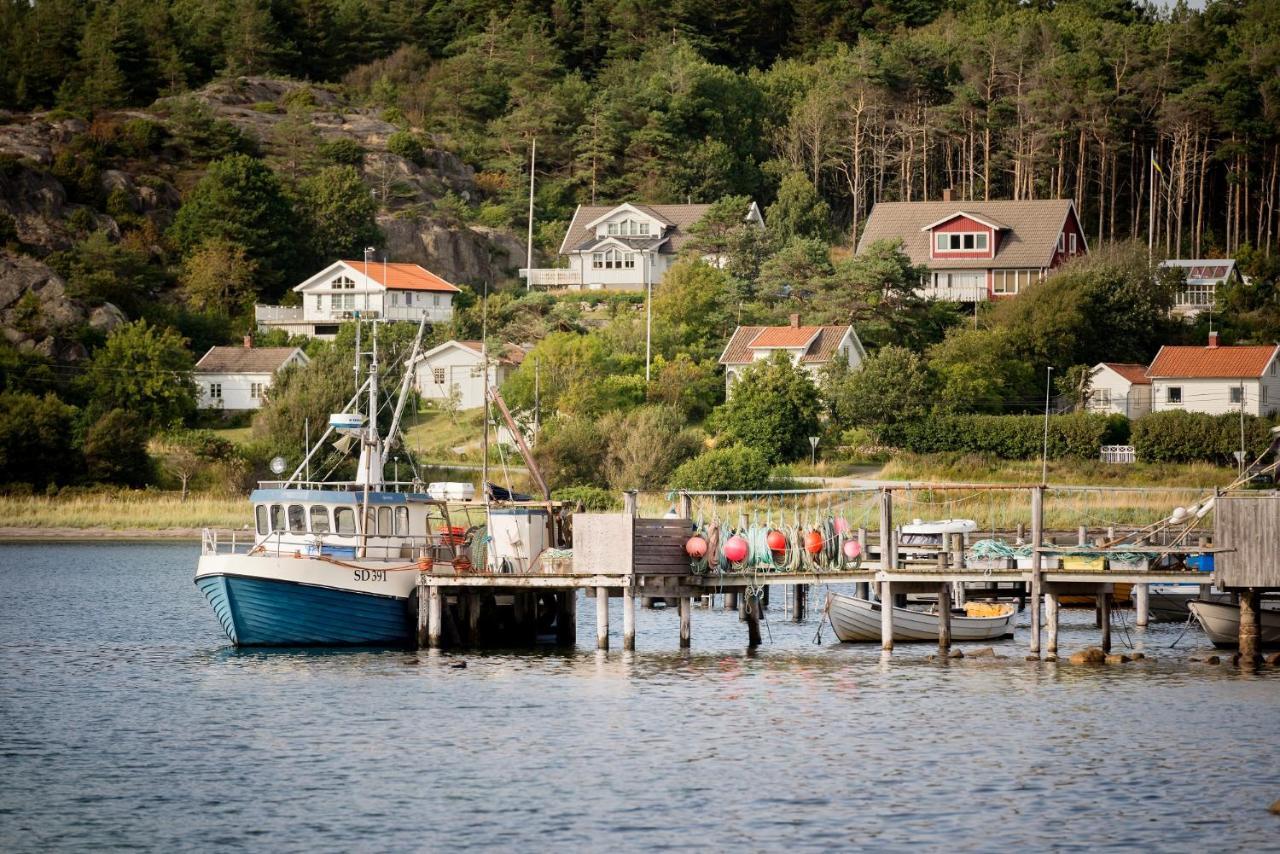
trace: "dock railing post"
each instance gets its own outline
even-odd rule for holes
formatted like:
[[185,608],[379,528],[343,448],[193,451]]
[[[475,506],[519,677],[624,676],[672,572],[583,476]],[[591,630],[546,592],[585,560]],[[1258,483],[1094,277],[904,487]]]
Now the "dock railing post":
[[[955,533],[950,535],[952,539],[951,548],[951,565],[958,571],[964,568],[965,562],[964,533]],[[967,600],[967,595],[963,581],[957,581],[954,585],[954,602],[957,607],[963,607]]]
[[1045,486],[1041,484],[1033,487],[1031,497],[1031,509],[1032,517],[1031,536],[1033,552],[1030,585],[1030,644],[1029,657],[1040,658],[1041,648],[1041,612],[1043,556],[1040,551],[1043,539],[1043,527],[1044,515],[1043,506]]
[[[860,549],[860,554],[864,556],[867,554],[868,533],[866,527],[859,527],[857,530],[857,539]],[[870,600],[870,585],[866,582],[857,582],[855,586],[855,595],[859,598],[866,600]]]

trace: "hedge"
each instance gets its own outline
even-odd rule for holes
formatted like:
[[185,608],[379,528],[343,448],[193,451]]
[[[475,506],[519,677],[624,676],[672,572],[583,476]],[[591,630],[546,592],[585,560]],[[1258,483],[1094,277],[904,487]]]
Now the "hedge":
[[758,450],[742,445],[734,445],[707,451],[677,467],[671,476],[670,487],[674,489],[703,490],[760,490],[770,488],[772,479],[770,467],[764,455]]
[[[1236,463],[1234,452],[1241,448],[1241,418],[1239,412],[1216,415],[1175,410],[1149,414],[1133,422],[1131,438],[1138,459],[1144,462],[1194,462],[1203,461],[1232,465]],[[1244,443],[1251,461],[1266,448],[1270,443],[1269,431],[1273,422],[1247,414],[1244,418]]]
[[[879,427],[876,431],[877,443],[923,454],[947,452],[987,454],[1006,459],[1030,459],[1040,457],[1044,442],[1044,418],[1036,415],[937,415]],[[1049,417],[1048,455],[1053,458],[1098,459],[1102,445],[1107,443],[1112,429],[1106,415],[1083,413]]]

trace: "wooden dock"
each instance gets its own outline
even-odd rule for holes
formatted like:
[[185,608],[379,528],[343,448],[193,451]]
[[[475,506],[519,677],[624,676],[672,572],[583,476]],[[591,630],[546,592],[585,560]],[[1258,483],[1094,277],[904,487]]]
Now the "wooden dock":
[[[804,590],[813,585],[857,584],[861,593],[874,589],[883,603],[907,593],[937,594],[940,602],[948,603],[955,582],[993,585],[1004,582],[1021,585],[1032,615],[1028,658],[1056,660],[1060,598],[1084,595],[1096,598],[1103,650],[1110,650],[1110,611],[1114,584],[1134,584],[1139,625],[1146,623],[1146,585],[1185,583],[1209,585],[1208,573],[1191,570],[1152,570],[1149,561],[1114,565],[1107,556],[1131,556],[1135,546],[1101,547],[1081,528],[1075,544],[1031,549],[1031,568],[968,561],[960,535],[939,549],[898,544],[893,521],[893,486],[879,489],[880,531],[891,532],[888,538],[859,528],[857,535],[866,563],[789,571],[696,572],[684,546],[694,530],[689,493],[680,495],[678,518],[640,518],[634,493],[626,493],[623,513],[575,515],[572,555],[541,556],[526,573],[459,572],[445,564],[418,573],[418,642],[422,647],[482,643],[486,620],[505,640],[542,637],[554,631],[556,643],[575,645],[578,591],[588,591],[595,604],[598,649],[609,648],[609,598],[622,599],[623,649],[635,650],[636,601],[663,599],[675,602],[680,614],[679,646],[691,646],[694,601],[723,593],[727,607],[737,606],[747,626],[748,647],[759,645],[762,596],[771,586],[794,587],[792,618],[803,619]],[[1148,543],[1140,551],[1149,555],[1201,555],[1224,551],[1203,539],[1193,545]],[[1015,487],[1029,492],[1031,543],[1046,543],[1043,528],[1044,486]],[[1103,558],[1100,569],[1064,568],[1062,557],[1076,551]],[[885,651],[893,649],[893,608],[883,608],[882,643]],[[940,609],[939,647],[949,647],[949,609]],[[1098,540],[1114,540],[1115,531],[1098,531]]]

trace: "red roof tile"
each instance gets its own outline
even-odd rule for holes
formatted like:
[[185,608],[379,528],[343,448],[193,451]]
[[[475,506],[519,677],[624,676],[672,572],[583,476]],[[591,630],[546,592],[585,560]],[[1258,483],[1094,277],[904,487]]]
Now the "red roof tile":
[[814,326],[800,327],[786,326],[776,327],[742,326],[735,330],[720,359],[720,364],[747,364],[753,362],[755,349],[806,348],[801,357],[801,362],[824,362],[830,360],[850,327],[846,326]]
[[362,273],[366,272],[370,279],[390,289],[403,290],[445,292],[458,292],[458,288],[431,272],[416,264],[371,262],[366,266],[364,262],[347,260],[342,262],[353,269]]
[[1130,363],[1101,363],[1106,367],[1118,374],[1130,383],[1136,385],[1150,385],[1150,380],[1146,374],[1147,369],[1146,365]]
[[805,347],[816,337],[822,328],[815,326],[784,326],[780,327],[766,327],[751,341],[751,348],[786,348],[791,349]]
[[1263,345],[1259,346],[1163,346],[1146,372],[1148,377],[1157,378],[1170,377],[1183,378],[1249,378],[1260,377],[1280,349],[1280,345]]

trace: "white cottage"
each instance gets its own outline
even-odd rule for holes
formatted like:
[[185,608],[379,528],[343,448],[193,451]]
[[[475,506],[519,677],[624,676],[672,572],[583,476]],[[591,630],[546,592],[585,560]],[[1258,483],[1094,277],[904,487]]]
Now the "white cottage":
[[1163,346],[1146,372],[1152,383],[1152,411],[1182,410],[1218,414],[1241,412],[1262,417],[1280,412],[1280,345],[1219,346],[1217,333],[1210,332],[1208,346]]
[[1105,414],[1119,414],[1131,419],[1140,417],[1151,411],[1151,381],[1146,374],[1146,365],[1129,363],[1104,363],[1095,366],[1091,369],[1087,411]]
[[255,319],[260,330],[280,328],[290,333],[326,339],[335,338],[341,322],[359,317],[418,322],[424,315],[430,323],[449,322],[453,315],[453,297],[460,289],[417,264],[355,261],[337,261],[292,289],[301,295],[301,307],[255,305]]
[[[439,402],[447,400],[457,390],[460,411],[483,407],[485,391],[482,342],[450,340],[435,347],[420,356],[415,371],[415,380],[419,394],[426,400]],[[513,344],[507,344],[500,353],[490,353],[489,385],[501,386],[523,360],[526,351]]]
[[310,360],[299,347],[253,347],[251,338],[246,336],[243,347],[217,346],[210,348],[195,366],[194,377],[199,389],[198,408],[207,410],[248,411],[260,409],[277,374],[290,365],[306,366]]
[[1170,259],[1159,264],[1163,268],[1171,268],[1183,270],[1185,274],[1185,287],[1175,295],[1174,314],[1191,317],[1212,309],[1216,301],[1218,288],[1232,282],[1241,284],[1242,278],[1234,259]]
[[754,362],[769,359],[779,351],[787,353],[793,364],[805,369],[816,382],[822,368],[837,359],[844,360],[851,368],[859,368],[866,357],[865,350],[852,326],[801,326],[799,314],[792,314],[789,325],[779,327],[741,326],[736,329],[719,360],[725,371],[726,394],[727,396],[744,369]]
[[[650,205],[626,203],[614,206],[577,206],[558,254],[568,259],[568,267],[522,270],[532,287],[575,290],[646,290],[649,285],[659,285],[669,266],[674,264],[680,251],[693,236],[689,229],[711,209],[710,204]],[[743,219],[746,223],[763,228],[764,222],[758,206],[751,201]],[[716,263],[718,259],[708,256],[707,260]]]

